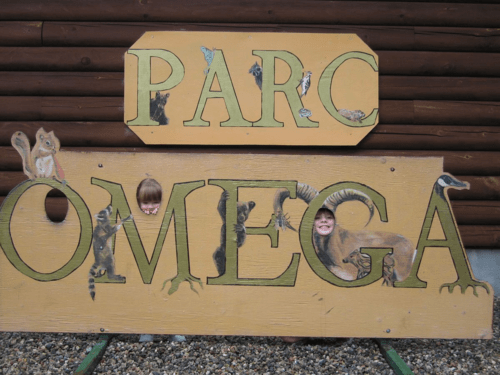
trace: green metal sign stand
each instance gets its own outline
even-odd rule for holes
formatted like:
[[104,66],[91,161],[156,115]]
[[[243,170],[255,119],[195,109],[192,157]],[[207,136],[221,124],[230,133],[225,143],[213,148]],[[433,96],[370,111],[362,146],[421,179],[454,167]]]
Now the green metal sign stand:
[[387,362],[397,375],[415,375],[392,347],[389,340],[381,339],[373,339],[378,345],[382,354],[383,354]]
[[95,345],[87,356],[82,362],[75,372],[75,375],[91,375],[101,360],[113,336],[114,335],[104,334],[99,336],[97,344]]

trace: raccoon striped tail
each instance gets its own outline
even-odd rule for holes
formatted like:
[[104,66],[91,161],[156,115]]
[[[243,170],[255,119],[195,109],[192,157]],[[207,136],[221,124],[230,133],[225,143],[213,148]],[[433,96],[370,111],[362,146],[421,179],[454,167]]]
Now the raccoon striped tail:
[[94,278],[97,276],[98,264],[96,263],[95,262],[89,271],[88,278],[88,287],[90,295],[93,301],[95,298],[95,287]]

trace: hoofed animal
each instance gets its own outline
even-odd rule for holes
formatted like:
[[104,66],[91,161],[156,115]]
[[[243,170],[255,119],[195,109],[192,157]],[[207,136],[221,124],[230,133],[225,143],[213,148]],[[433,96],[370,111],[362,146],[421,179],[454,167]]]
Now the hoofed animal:
[[[403,281],[410,273],[416,249],[411,242],[402,235],[386,232],[377,232],[365,230],[355,231],[346,230],[335,222],[333,230],[328,236],[313,235],[313,244],[318,257],[327,268],[338,277],[347,280],[354,280],[369,271],[366,260],[362,258],[356,267],[346,267],[350,262],[343,262],[355,251],[359,251],[362,247],[385,248],[393,248],[392,252],[384,263],[384,268],[388,274],[384,276],[384,283],[392,286],[394,281]],[[370,212],[369,223],[374,213],[374,205],[372,201],[366,194],[354,189],[343,189],[332,194],[323,201],[323,207],[329,209],[334,214],[339,205],[347,201],[356,200],[365,204]],[[274,204],[274,212],[276,216],[275,228],[284,230],[288,228],[295,230],[288,221],[287,217],[283,210],[283,204],[290,192],[286,189],[278,189],[275,195]],[[319,195],[317,190],[307,184],[299,183],[297,187],[297,197],[308,204]],[[393,272],[389,274],[392,266]]]
[[[371,270],[371,263],[370,256],[366,254],[361,253],[360,250],[356,249],[347,257],[343,259],[343,263],[349,263],[355,266],[358,270],[357,279],[361,279],[369,274]],[[393,286],[395,281],[394,270],[395,262],[390,253],[384,257],[383,280],[383,284],[381,285]]]

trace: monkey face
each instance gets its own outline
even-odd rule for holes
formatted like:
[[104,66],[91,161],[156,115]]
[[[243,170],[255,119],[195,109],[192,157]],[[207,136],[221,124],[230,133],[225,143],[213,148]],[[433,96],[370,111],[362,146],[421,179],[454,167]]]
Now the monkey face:
[[320,235],[325,236],[330,234],[333,230],[335,222],[334,216],[333,216],[332,212],[327,209],[320,209],[315,217],[314,226],[316,232]]

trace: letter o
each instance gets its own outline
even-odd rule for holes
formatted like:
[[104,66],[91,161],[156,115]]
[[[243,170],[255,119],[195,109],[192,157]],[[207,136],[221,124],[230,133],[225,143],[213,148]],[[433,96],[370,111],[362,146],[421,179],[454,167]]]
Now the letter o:
[[[14,188],[5,199],[0,210],[0,244],[6,256],[15,268],[23,274],[37,281],[54,281],[59,280],[69,275],[83,263],[89,252],[92,240],[92,224],[90,212],[82,198],[72,189],[68,185],[63,186],[61,182],[46,178],[41,178],[33,181],[28,180],[23,182]],[[79,243],[76,250],[70,260],[58,270],[50,273],[41,273],[34,270],[25,263],[20,257],[13,243],[10,233],[10,225],[13,212],[16,205],[20,197],[29,189],[37,185],[47,185],[53,188],[61,190],[77,211],[81,229],[80,234]]]

